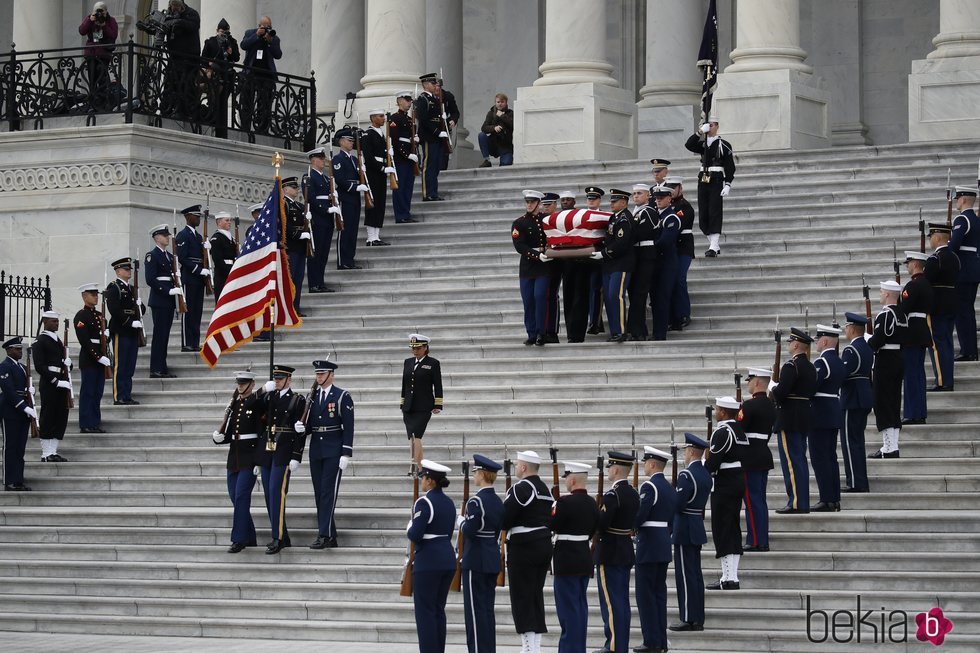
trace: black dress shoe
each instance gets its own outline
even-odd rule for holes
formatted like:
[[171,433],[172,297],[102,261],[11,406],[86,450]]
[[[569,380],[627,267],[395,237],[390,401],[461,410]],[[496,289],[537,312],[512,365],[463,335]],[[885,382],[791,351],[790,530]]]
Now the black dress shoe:
[[553,333],[549,333],[544,335],[544,339],[546,343],[551,344],[556,344],[560,342],[558,335]]
[[59,454],[55,453],[48,456],[48,462],[68,462],[68,459],[64,457]]
[[354,264],[352,265],[344,265],[338,266],[337,270],[352,270],[363,269],[362,266],[356,265],[358,264]]
[[576,338],[577,339],[568,339],[567,342],[570,343],[574,344],[575,343],[583,343],[584,341],[584,339],[580,339]]
[[196,353],[200,350],[197,348],[182,346],[180,351],[183,353]]
[[614,335],[607,338],[607,342],[611,342],[620,343],[625,341],[625,334],[620,334],[618,335]]
[[379,239],[374,241],[373,240],[374,246],[389,246],[392,244],[391,243]]
[[327,546],[327,542],[326,538],[318,537],[309,547],[310,549],[319,550],[325,549]]
[[925,418],[906,418],[902,420],[902,426],[911,425],[923,425],[927,423]]
[[336,292],[335,289],[325,286],[317,286],[310,289],[309,292],[314,294],[327,293],[331,293]]
[[140,402],[136,400],[130,399],[123,402],[126,405],[140,405]]
[[634,653],[666,653],[667,649],[651,647],[643,646],[639,646],[632,649]]
[[832,502],[824,502],[822,501],[817,504],[810,510],[813,512],[835,512],[840,510],[838,503]]
[[297,315],[300,317],[308,317],[308,314],[301,311],[297,311]]
[[740,590],[740,583],[737,581],[723,581],[721,584],[721,590]]
[[597,325],[593,325],[588,328],[587,333],[591,335],[597,335],[604,332],[604,327]]
[[522,343],[526,346],[530,346],[535,344],[535,339],[533,338],[528,338]]
[[717,581],[717,582],[705,585],[705,589],[708,590],[721,590],[722,588],[722,581]]
[[709,249],[705,251],[704,256],[707,257],[716,257],[717,255],[714,250],[710,249]]
[[691,323],[691,318],[688,316],[682,318],[680,324],[681,327],[686,327],[690,325]]
[[158,379],[162,379],[177,378],[176,375],[172,374],[168,372],[150,372],[150,378]]
[[113,405],[126,405],[127,402],[119,400],[114,400]]
[[16,491],[20,492],[25,491],[31,491],[30,487],[25,485],[22,483],[17,483],[15,484],[10,484],[4,486],[5,491]]
[[843,490],[846,493],[868,493],[870,492],[869,488],[847,488]]
[[422,200],[424,202],[438,201],[441,198],[437,198],[423,197]]
[[958,354],[954,359],[955,362],[974,362],[978,360],[978,355],[970,355]]
[[788,505],[774,511],[777,514],[783,515],[788,514],[808,514],[810,510],[804,510],[796,509]]
[[396,220],[395,223],[398,224],[404,224],[417,223],[418,221],[413,218],[410,217],[402,220]]
[[246,545],[243,543],[232,543],[232,545],[227,549],[227,553],[234,554],[240,552],[246,548]]
[[936,385],[927,389],[927,392],[952,392],[954,387],[941,386]]
[[541,347],[545,346],[546,342],[544,336],[538,336],[535,341],[534,344],[537,346]]
[[329,548],[338,548],[338,542],[336,538],[329,538],[326,542],[326,547]]
[[676,632],[695,631],[695,632],[704,630],[703,626],[704,625],[690,622],[679,622],[669,626],[668,629]]
[[674,324],[676,325],[669,325],[668,327],[668,331],[678,331],[678,332],[683,330],[682,326],[678,324]]
[[265,553],[269,555],[276,554],[289,545],[282,540],[273,540],[267,548]]
[[759,546],[747,546],[743,547],[743,553],[758,552],[769,552],[771,548],[767,545],[763,545]]

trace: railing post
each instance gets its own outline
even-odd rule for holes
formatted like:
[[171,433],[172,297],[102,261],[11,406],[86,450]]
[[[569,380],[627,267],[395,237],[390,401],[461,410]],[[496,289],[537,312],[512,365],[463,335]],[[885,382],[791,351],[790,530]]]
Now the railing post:
[[0,270],[0,340],[5,341],[6,339],[6,289],[5,272]]
[[304,145],[303,150],[308,151],[314,148],[316,143],[316,119],[317,115],[316,108],[317,92],[316,88],[315,71],[311,70],[309,82],[310,86],[310,98],[307,116],[307,128],[305,131]]
[[44,296],[44,310],[47,311],[52,310],[52,296],[50,284],[50,279],[49,275],[45,275]]
[[133,37],[131,33],[127,43],[127,85],[126,94],[128,98],[126,101],[125,124],[132,124],[133,120],[133,113],[135,81],[135,54]]
[[9,58],[9,76],[7,80],[6,99],[7,109],[8,131],[17,131],[19,128],[19,121],[17,117],[16,104],[16,83],[17,79],[16,66],[17,60],[16,56],[15,43],[11,43],[11,48]]

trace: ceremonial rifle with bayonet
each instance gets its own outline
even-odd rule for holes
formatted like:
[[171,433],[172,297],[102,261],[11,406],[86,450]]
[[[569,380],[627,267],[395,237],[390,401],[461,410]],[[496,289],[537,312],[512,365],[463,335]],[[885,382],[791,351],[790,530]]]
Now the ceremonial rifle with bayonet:
[[870,289],[866,282],[864,274],[862,274],[862,290],[864,299],[867,322],[865,328],[866,333],[870,335],[873,333],[873,327],[872,308],[870,296]]
[[203,268],[208,270],[208,275],[205,276],[205,290],[208,295],[213,295],[214,291],[212,279],[213,273],[209,248],[208,225],[210,217],[210,211],[209,204],[211,195],[207,194],[202,218],[203,224],[202,262],[201,263]]
[[[460,512],[460,516],[465,518],[466,510],[466,506],[469,499],[470,489],[469,466],[469,462],[466,458],[465,447],[465,432],[462,438],[462,455],[463,497]],[[456,568],[450,586],[450,591],[455,591],[457,592],[461,590],[461,563],[463,555],[464,545],[464,537],[461,527],[457,536],[456,559]]]
[[[504,586],[506,579],[506,550],[507,530],[502,530],[500,534],[500,571],[497,577],[497,586]],[[505,443],[505,458],[503,463],[505,478],[505,495],[510,490],[512,483],[512,463],[508,456],[507,447]]]

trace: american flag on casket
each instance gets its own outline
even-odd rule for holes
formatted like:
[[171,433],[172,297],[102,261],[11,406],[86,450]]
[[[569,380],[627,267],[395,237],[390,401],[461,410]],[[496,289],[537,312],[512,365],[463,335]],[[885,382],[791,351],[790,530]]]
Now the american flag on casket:
[[549,248],[590,247],[599,243],[605,236],[608,223],[611,213],[586,209],[570,209],[551,214],[542,218],[542,224]]

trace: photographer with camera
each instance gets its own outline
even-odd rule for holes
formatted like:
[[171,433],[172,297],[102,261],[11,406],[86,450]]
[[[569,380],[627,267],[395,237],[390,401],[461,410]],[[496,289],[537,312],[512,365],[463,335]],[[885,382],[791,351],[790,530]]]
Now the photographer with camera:
[[106,2],[95,2],[92,13],[84,18],[78,29],[79,34],[86,37],[84,54],[89,77],[90,105],[93,110],[107,110],[112,108],[109,98],[108,90],[110,85],[109,66],[118,34],[118,25],[116,19],[109,14]]
[[258,28],[245,31],[240,47],[245,51],[244,68],[242,76],[241,114],[242,128],[247,131],[264,132],[270,127],[272,99],[275,88],[276,67],[275,60],[282,57],[280,40],[272,26],[271,17],[263,16],[259,21]]
[[[200,37],[200,15],[196,10],[188,6],[181,0],[170,0],[167,11],[162,16],[162,23],[152,23],[148,26],[155,32],[155,46],[165,49],[170,57],[164,73],[164,93],[161,99],[161,109],[164,116],[180,119],[191,117],[198,106],[197,87],[197,78],[199,74],[198,56],[201,50]],[[145,26],[140,29],[148,31]]]
[[209,60],[208,67],[204,69],[204,84],[208,97],[208,104],[211,112],[210,121],[215,127],[215,137],[227,138],[227,113],[228,101],[233,85],[233,69],[231,64],[240,60],[239,42],[231,35],[229,23],[222,17],[217,26],[216,34],[205,41],[201,54],[202,58]]

